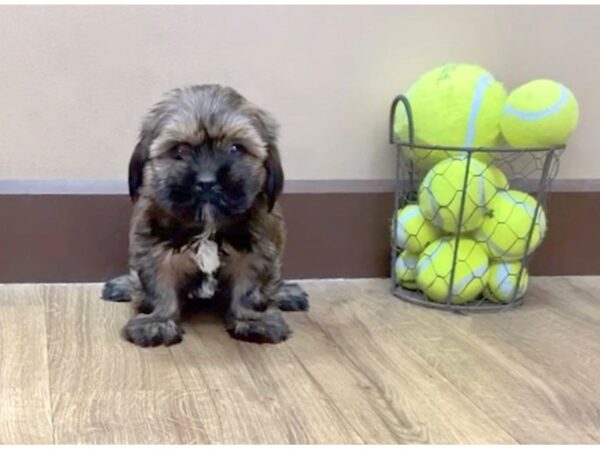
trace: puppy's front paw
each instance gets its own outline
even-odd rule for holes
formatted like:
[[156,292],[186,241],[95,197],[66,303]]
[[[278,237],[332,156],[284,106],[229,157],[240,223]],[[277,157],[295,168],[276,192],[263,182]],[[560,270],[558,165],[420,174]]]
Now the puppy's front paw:
[[238,339],[258,343],[278,343],[284,341],[289,337],[290,331],[288,326],[279,312],[275,310],[266,312],[254,318],[237,318],[230,314],[226,320],[226,327],[231,336]]
[[131,342],[143,347],[163,345],[172,345],[182,341],[183,329],[174,321],[169,319],[148,317],[147,315],[138,315],[129,321],[126,325],[123,330],[124,337]]
[[308,295],[297,283],[284,283],[277,292],[276,298],[279,308],[284,311],[305,311],[309,309]]
[[108,301],[121,302],[126,302],[131,300],[131,283],[129,275],[124,275],[112,279],[106,282],[103,287],[101,298]]

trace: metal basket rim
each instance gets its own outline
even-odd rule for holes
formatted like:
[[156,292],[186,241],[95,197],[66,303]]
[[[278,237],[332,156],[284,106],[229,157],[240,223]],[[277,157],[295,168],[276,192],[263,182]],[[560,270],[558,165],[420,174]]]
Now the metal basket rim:
[[[452,146],[441,144],[422,144],[415,142],[414,133],[414,120],[412,116],[412,110],[409,99],[403,94],[399,94],[393,99],[390,115],[389,133],[390,143],[403,147],[417,149],[450,151],[458,151],[468,153],[508,153],[531,152],[546,152],[562,150],[566,149],[566,144],[557,145],[549,147],[509,147],[505,146],[499,147],[493,147],[481,146],[477,147],[461,146]],[[394,126],[397,106],[401,101],[404,105],[405,109],[407,113],[409,126],[409,141],[404,141],[394,134]]]
[[566,149],[566,144],[552,147],[528,148],[502,147],[461,147],[457,146],[435,145],[412,143],[413,144],[400,140],[396,140],[393,144],[408,148],[431,150],[450,151],[457,151],[467,153],[510,153],[537,152],[544,153],[542,152],[560,151]]
[[403,301],[409,303],[433,309],[455,312],[471,312],[484,313],[506,311],[521,306],[524,301],[524,294],[507,303],[495,303],[485,300],[477,300],[463,304],[458,304],[442,302],[435,302],[427,299],[424,294],[404,289],[402,286],[398,285],[393,290],[393,295]]

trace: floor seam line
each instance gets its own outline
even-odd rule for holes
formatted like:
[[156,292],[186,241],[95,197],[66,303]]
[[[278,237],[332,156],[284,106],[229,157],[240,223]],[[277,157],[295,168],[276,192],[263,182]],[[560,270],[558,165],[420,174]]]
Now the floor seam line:
[[49,327],[49,313],[48,302],[45,294],[48,292],[49,288],[46,286],[41,286],[37,289],[41,289],[41,298],[43,307],[45,332],[46,348],[46,358],[48,385],[49,402],[52,437],[53,445],[57,445],[56,429],[55,424],[55,408],[52,389],[51,379],[50,352]]

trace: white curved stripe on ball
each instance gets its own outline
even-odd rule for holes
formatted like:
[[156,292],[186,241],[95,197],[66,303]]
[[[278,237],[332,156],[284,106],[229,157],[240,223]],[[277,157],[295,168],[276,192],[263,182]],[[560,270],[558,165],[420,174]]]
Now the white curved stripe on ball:
[[[402,216],[402,221],[397,219],[396,234],[396,238],[397,244],[402,247],[401,243],[405,245],[409,238],[408,233],[403,224],[407,222],[420,214],[419,210],[416,208],[411,210],[405,215],[407,216]],[[400,213],[402,214],[404,211]]]
[[487,264],[479,266],[476,270],[471,273],[466,275],[457,282],[459,283],[454,282],[452,288],[452,292],[453,296],[459,295],[464,289],[469,282],[476,278],[480,278],[484,275],[488,268]]
[[473,144],[475,136],[477,119],[482,105],[485,92],[494,80],[495,81],[492,75],[487,73],[480,76],[477,80],[468,121],[464,145],[470,148]]
[[504,109],[504,114],[512,116],[524,121],[536,121],[557,113],[563,108],[568,101],[569,97],[569,91],[564,85],[557,83],[560,90],[559,98],[554,104],[547,108],[539,111],[532,112],[522,111],[515,108],[507,103]]
[[417,271],[422,272],[426,270],[432,262],[436,254],[440,251],[443,244],[447,242],[446,240],[441,239],[437,242],[437,246],[436,248],[431,254],[427,256],[427,255],[422,259],[421,259],[417,265]]
[[[509,269],[509,263],[500,263],[498,269],[496,278],[499,293],[503,296],[500,300],[509,300],[513,295],[516,286],[517,288],[516,297],[517,299],[523,295],[526,286],[524,281],[526,276],[525,270],[522,266],[520,270],[521,276],[520,280],[516,279],[519,278],[519,273],[515,274],[515,285],[514,287],[510,281],[511,275]],[[518,282],[518,288],[517,285],[517,280]]]
[[510,274],[507,263],[500,263],[497,273],[497,278],[496,276],[499,291],[503,296],[502,300],[509,298],[510,294],[511,288],[509,280]]

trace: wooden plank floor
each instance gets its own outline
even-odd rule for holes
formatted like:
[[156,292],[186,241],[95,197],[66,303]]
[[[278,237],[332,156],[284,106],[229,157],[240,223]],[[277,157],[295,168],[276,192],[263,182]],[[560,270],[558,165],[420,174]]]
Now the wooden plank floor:
[[286,314],[294,333],[289,342],[274,346],[242,343],[229,338],[217,317],[208,311],[198,313],[188,320],[184,343],[167,348],[141,349],[121,340],[119,331],[131,312],[128,305],[101,302],[98,298],[100,285],[0,285],[0,443],[338,443],[343,444],[438,443],[600,443],[600,277],[535,278],[525,305],[517,310],[495,314],[456,315],[405,304],[388,294],[388,280],[314,281],[303,283],[311,295],[311,312]]

